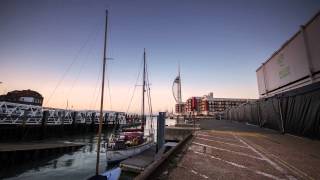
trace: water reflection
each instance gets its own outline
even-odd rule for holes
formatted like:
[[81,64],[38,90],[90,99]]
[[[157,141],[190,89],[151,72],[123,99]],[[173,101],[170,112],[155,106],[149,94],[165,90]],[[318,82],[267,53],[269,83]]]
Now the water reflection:
[[[70,141],[72,142],[83,143],[86,145],[75,152],[62,155],[54,157],[54,159],[46,159],[44,163],[35,162],[24,164],[23,166],[15,167],[17,169],[11,169],[8,174],[5,174],[6,177],[11,177],[9,179],[24,179],[28,180],[47,179],[77,179],[86,179],[93,175],[95,171],[96,155],[96,149],[97,137],[94,135],[86,135],[88,136],[74,137],[65,141]],[[105,146],[103,145],[100,152],[100,168],[99,166],[101,172],[105,171],[107,166],[106,163]],[[103,135],[102,141],[104,142],[109,135]]]
[[[49,180],[64,179],[73,180],[87,179],[92,176],[95,172],[96,154],[96,150],[97,138],[96,134],[86,135],[77,137],[73,137],[69,139],[65,139],[64,142],[69,142],[84,143],[85,146],[72,153],[70,153],[34,162],[22,165],[13,169],[6,171],[5,177],[9,177],[8,179],[14,180],[18,179],[31,180],[37,180],[44,179]],[[105,143],[110,134],[103,134],[102,139],[100,155],[100,167],[99,165],[100,172],[106,171],[108,167],[106,161],[106,148]],[[150,132],[151,120],[147,120],[145,132],[147,134]],[[154,132],[156,135],[156,120],[154,117],[153,122]],[[109,168],[113,168],[110,165]]]
[[57,167],[57,163],[58,161],[57,160],[53,160],[53,168],[56,169]]

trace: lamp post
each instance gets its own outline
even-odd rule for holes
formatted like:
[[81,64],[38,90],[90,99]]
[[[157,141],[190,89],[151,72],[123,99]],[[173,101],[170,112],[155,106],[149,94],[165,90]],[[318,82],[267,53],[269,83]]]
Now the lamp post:
[[[0,85],[3,84],[2,80],[1,82],[0,80]],[[5,90],[3,90],[3,94],[5,94]]]

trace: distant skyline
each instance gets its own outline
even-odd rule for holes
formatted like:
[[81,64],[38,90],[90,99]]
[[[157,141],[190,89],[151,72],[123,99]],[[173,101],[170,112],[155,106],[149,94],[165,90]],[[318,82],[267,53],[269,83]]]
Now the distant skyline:
[[[146,48],[150,77],[153,108],[155,112],[159,111],[172,110],[175,103],[171,90],[172,83],[178,72],[178,65],[180,61],[182,80],[182,101],[192,96],[200,96],[213,92],[215,97],[238,98],[258,98],[258,90],[255,70],[265,61],[293,35],[299,30],[299,26],[305,23],[320,10],[320,0],[228,0],[224,1],[204,0],[200,1],[140,0],[133,1],[97,0],[0,0],[0,94],[13,90],[31,89],[40,92],[44,97],[45,106],[65,108],[67,103],[75,109],[98,109],[98,103],[104,34],[105,9],[109,9],[108,56],[114,60],[108,61],[107,74],[111,90],[106,86],[105,110],[114,110],[126,112],[142,61],[143,48]],[[137,86],[130,112],[140,112],[141,87]]]

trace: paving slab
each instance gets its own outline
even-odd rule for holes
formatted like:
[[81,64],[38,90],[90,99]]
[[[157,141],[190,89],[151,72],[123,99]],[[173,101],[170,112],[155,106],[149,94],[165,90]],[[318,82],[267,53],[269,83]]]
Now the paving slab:
[[289,135],[283,135],[275,131],[261,128],[240,123],[223,120],[204,120],[199,122],[202,130],[195,132],[193,138],[189,144],[185,153],[175,168],[170,169],[166,179],[260,179],[320,179],[320,141]]

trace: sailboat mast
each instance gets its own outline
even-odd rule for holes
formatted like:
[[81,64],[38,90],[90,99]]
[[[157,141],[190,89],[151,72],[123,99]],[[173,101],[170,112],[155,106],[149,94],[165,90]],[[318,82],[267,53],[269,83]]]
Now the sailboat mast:
[[179,106],[178,104],[179,111],[181,114],[182,110],[181,106],[182,102],[181,87],[181,80],[180,67],[180,63],[179,61],[178,68],[178,74],[179,78],[178,89],[178,102]]
[[146,77],[146,53],[144,48],[143,64],[143,80],[142,95],[142,130],[144,130],[145,116],[145,93]]
[[105,77],[106,61],[106,57],[107,51],[106,53],[107,41],[107,36],[108,18],[108,10],[106,10],[106,14],[105,29],[104,49],[103,59],[103,63],[102,80],[101,96],[100,109],[99,125],[98,134],[97,151],[96,168],[96,175],[99,175],[99,170],[100,152],[101,134],[102,130],[103,114],[103,110],[104,92],[104,85]]

